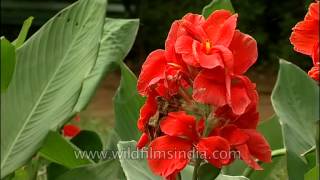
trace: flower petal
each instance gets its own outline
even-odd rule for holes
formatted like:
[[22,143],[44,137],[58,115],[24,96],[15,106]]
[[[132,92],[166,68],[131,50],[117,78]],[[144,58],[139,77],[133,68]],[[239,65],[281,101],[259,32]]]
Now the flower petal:
[[247,145],[245,144],[241,145],[236,146],[236,149],[239,151],[240,157],[245,163],[255,170],[263,170],[263,169],[255,160],[251,155]]
[[253,106],[249,108],[246,112],[242,114],[238,117],[236,119],[233,123],[234,124],[241,129],[256,129],[259,121],[259,113],[257,111],[255,106]]
[[319,39],[319,21],[315,20],[306,20],[299,22],[293,29],[293,31],[290,38],[290,42],[294,45],[294,50],[303,54],[311,56],[313,52],[313,48],[315,44]]
[[233,125],[227,125],[221,129],[219,133],[221,137],[222,137],[229,141],[229,142],[231,146],[236,145],[240,145],[246,143],[247,140],[248,142],[249,137],[246,133],[239,129],[237,126]]
[[156,94],[154,93],[150,93],[147,97],[147,98],[144,105],[141,107],[140,112],[140,116],[137,123],[138,128],[141,132],[145,132],[145,129],[148,123],[150,118],[155,114],[156,114],[158,106],[156,98]]
[[145,133],[143,133],[140,138],[138,142],[137,141],[137,145],[136,145],[138,149],[143,149],[141,148],[145,147],[145,145],[149,142],[149,138],[147,134]]
[[196,128],[196,118],[193,116],[187,114],[183,111],[178,111],[180,112],[172,112],[168,114],[168,116],[161,120],[160,125],[161,129],[164,133],[168,135],[173,136],[184,138],[186,137],[190,140],[191,140],[195,141],[198,137],[198,136]]
[[73,137],[77,135],[78,133],[79,135],[80,129],[78,126],[70,124],[67,125],[66,124],[63,128],[63,135],[67,137]]
[[190,141],[176,137],[169,136],[165,135],[157,138],[151,142],[148,151],[148,155],[147,160],[150,168],[154,173],[163,177],[169,177],[173,174],[180,171],[188,164],[189,160],[187,155],[192,149],[192,144]]
[[318,1],[315,2],[310,4],[309,7],[308,12],[305,18],[305,20],[318,20],[319,22],[319,6],[320,2]]
[[256,61],[258,56],[257,43],[252,37],[237,30],[236,30],[230,45],[229,48],[232,52],[234,60],[234,73],[237,74],[242,74],[246,72]]
[[319,65],[313,67],[312,68],[308,73],[309,76],[315,80],[319,82]]
[[167,62],[166,61],[164,53],[166,51],[158,49],[150,53],[143,65],[142,68],[141,72],[139,76],[137,84],[137,88],[139,93],[144,96],[147,95],[148,88],[152,85],[156,83],[160,80],[165,78],[165,70]]
[[204,28],[206,32],[213,44],[218,45],[222,45],[226,47],[228,47],[229,46],[234,34],[236,28],[237,20],[238,15],[236,14],[232,15],[229,11],[223,10],[217,10],[209,16],[205,24],[204,23]]
[[226,98],[227,91],[226,87],[224,70],[221,68],[214,68],[216,69],[208,70],[202,70],[197,76],[194,81],[194,85],[193,98],[197,101],[203,103],[211,104],[219,107],[225,105],[227,102],[227,96]]
[[251,129],[243,130],[243,131],[248,134],[250,138],[249,139],[247,143],[247,145],[251,155],[252,155],[261,161],[266,162],[271,162],[271,149],[267,141],[260,133],[255,130]]
[[226,164],[230,161],[230,146],[228,142],[228,141],[221,137],[217,136],[212,136],[205,138],[201,138],[196,146],[197,149],[200,154],[210,163],[216,167],[219,168]]

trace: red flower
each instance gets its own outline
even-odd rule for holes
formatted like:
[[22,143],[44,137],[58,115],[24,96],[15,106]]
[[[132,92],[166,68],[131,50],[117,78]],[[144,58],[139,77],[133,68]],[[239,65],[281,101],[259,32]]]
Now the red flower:
[[271,150],[269,145],[263,136],[255,130],[253,129],[241,129],[234,125],[228,125],[224,127],[219,129],[215,129],[214,133],[211,134],[216,135],[217,135],[222,137],[228,140],[229,144],[231,145],[231,149],[235,151],[238,151],[241,159],[251,167],[256,170],[263,170],[255,160],[255,158],[256,158],[264,162],[271,162]]
[[207,160],[215,166],[220,168],[224,164],[228,163],[230,159],[220,159],[212,156],[214,151],[221,152],[219,151],[224,151],[228,152],[230,149],[229,145],[226,140],[220,137],[216,136],[205,138],[200,138],[199,130],[203,125],[203,121],[199,121],[197,124],[195,117],[188,115],[185,112],[182,111],[178,112],[173,112],[169,113],[167,117],[161,121],[160,126],[162,131],[164,135],[153,140],[150,144],[148,152],[148,163],[152,171],[156,174],[169,179],[184,168],[190,160],[190,154],[195,146],[199,151],[204,152],[208,155]]
[[311,56],[313,60],[313,65],[314,67],[308,72],[309,76],[317,81],[319,81],[319,1],[313,3],[311,3],[309,7],[309,10],[303,21],[297,23],[293,29],[293,31],[290,38],[291,44],[293,44],[294,48],[295,51]]
[[253,103],[257,101],[257,93],[255,89],[255,85],[245,76],[239,75],[232,75],[234,76],[225,75],[223,68],[215,68],[211,70],[202,70],[196,78],[193,86],[194,90],[193,94],[193,98],[199,102],[204,103],[215,105],[217,107],[221,107],[225,105],[229,105],[234,113],[238,115],[244,113],[248,106]]
[[67,137],[73,137],[77,135],[80,131],[80,128],[75,125],[69,124],[67,126],[66,124],[63,128],[63,135]]

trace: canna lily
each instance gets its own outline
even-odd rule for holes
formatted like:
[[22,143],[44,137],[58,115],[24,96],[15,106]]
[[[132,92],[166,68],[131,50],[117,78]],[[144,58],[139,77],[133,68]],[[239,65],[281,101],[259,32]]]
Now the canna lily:
[[74,137],[80,133],[80,128],[78,126],[70,124],[66,125],[63,127],[63,135],[66,137],[72,137],[70,138]]
[[291,35],[290,40],[291,44],[293,44],[294,48],[294,50],[303,54],[308,55],[313,58],[313,65],[314,67],[308,72],[309,76],[318,81],[319,81],[319,1],[310,4],[308,12],[305,17],[304,20],[296,24]]

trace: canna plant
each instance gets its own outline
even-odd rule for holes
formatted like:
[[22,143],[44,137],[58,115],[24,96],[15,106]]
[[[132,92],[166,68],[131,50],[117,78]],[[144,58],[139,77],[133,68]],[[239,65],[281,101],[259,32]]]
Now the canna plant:
[[[145,61],[138,79],[123,61],[133,45],[139,26],[139,21],[135,19],[114,19],[105,17],[107,2],[103,0],[80,0],[52,17],[39,31],[26,40],[32,17],[26,20],[17,39],[11,43],[2,36],[1,41],[1,179],[47,179],[51,180],[90,179],[100,180],[111,179],[145,180],[170,179],[184,180],[275,179],[319,179],[319,85],[319,1],[311,3],[306,17],[294,27],[290,38],[295,50],[311,57],[314,64],[308,75],[298,67],[284,60],[280,60],[280,68],[277,81],[271,97],[272,103],[276,114],[267,120],[260,120],[258,109],[259,96],[255,84],[244,74],[258,59],[257,41],[237,28],[238,15],[229,0],[214,0],[202,10],[202,14],[188,13],[179,20],[174,21],[168,33],[164,48],[151,52]],[[98,133],[76,127],[71,121],[79,121],[78,113],[85,109],[103,77],[116,68],[120,69],[121,81],[114,98],[115,128],[108,134],[110,141],[103,143]],[[75,152],[111,152],[116,152],[116,156],[95,157],[87,155],[80,157]]]

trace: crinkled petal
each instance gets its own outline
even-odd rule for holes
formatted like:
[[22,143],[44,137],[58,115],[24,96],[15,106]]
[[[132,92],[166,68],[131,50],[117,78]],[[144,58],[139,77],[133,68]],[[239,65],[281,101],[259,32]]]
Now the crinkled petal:
[[218,45],[222,45],[226,47],[228,47],[229,46],[234,34],[236,28],[238,15],[236,14],[233,15],[229,12],[225,10],[217,10],[210,15],[204,26],[204,28],[209,38],[213,44]]
[[168,135],[173,136],[184,138],[195,141],[198,137],[196,126],[196,119],[194,116],[186,114],[183,110],[178,112],[172,112],[168,114],[168,116],[161,120],[160,125],[161,129],[164,133]]
[[232,52],[234,61],[234,73],[237,74],[244,74],[256,61],[258,56],[257,43],[252,37],[237,30],[235,32],[229,48]]
[[220,107],[226,104],[227,102],[227,98],[226,96],[227,92],[225,78],[224,70],[220,68],[214,68],[216,69],[208,70],[202,70],[197,76],[194,81],[194,85],[193,98],[197,101],[203,103],[211,104]]
[[293,29],[290,39],[291,44],[293,44],[294,48],[295,51],[311,56],[313,52],[313,48],[316,43],[318,43],[319,39],[319,21],[315,20],[306,20],[299,22]]
[[138,79],[137,86],[138,92],[143,96],[147,95],[148,88],[152,85],[157,83],[160,80],[165,78],[165,71],[167,63],[166,60],[164,53],[166,51],[158,49],[152,52],[151,52],[142,66],[142,69]]
[[63,135],[67,137],[73,137],[79,134],[81,130],[80,129],[78,126],[70,124],[66,125],[63,127]]
[[187,155],[192,149],[192,144],[190,141],[180,138],[166,135],[157,138],[151,142],[148,151],[148,155],[147,159],[150,169],[156,174],[163,177],[169,177],[173,174],[180,171],[188,164],[189,160]]
[[319,65],[313,67],[312,68],[308,73],[309,76],[315,80],[319,82]]
[[176,44],[175,43],[175,48],[177,53],[182,54],[182,57],[183,61],[189,65],[197,67],[199,66],[199,61],[198,52],[200,52],[201,51],[200,46],[201,46],[199,42],[193,39],[189,36],[183,35],[178,38]]
[[226,164],[230,161],[230,146],[227,140],[221,137],[217,136],[213,136],[205,138],[201,138],[196,146],[197,149],[200,154],[210,163],[216,167],[219,168]]
[[255,106],[251,106],[244,114],[242,114],[238,117],[232,123],[236,125],[238,127],[242,129],[256,129],[259,121],[259,113],[257,111]]
[[240,145],[246,143],[247,140],[248,142],[249,137],[246,133],[239,129],[237,126],[233,125],[227,125],[221,129],[219,133],[221,137],[222,137],[229,141],[229,142],[231,146],[236,145]]
[[145,147],[145,145],[149,142],[149,138],[147,134],[148,133],[143,133],[140,138],[138,142],[137,143],[137,148],[139,149],[143,149],[141,148]]
[[318,0],[317,2],[311,3],[309,7],[308,12],[305,18],[305,20],[318,20],[319,22],[319,6],[320,2]]
[[249,140],[247,141],[247,145],[251,155],[252,155],[261,161],[266,162],[271,162],[271,149],[267,141],[260,133],[255,130],[251,129],[246,129],[248,130],[242,130],[249,135]]
[[251,155],[247,145],[246,144],[235,146],[238,151],[240,155],[240,158],[248,165],[255,170],[263,170],[263,169],[255,160]]
[[156,114],[158,105],[157,102],[156,98],[156,94],[154,93],[150,93],[147,97],[145,104],[141,107],[140,112],[140,116],[137,123],[138,128],[141,132],[145,132],[145,129],[148,123],[150,118],[154,115]]

